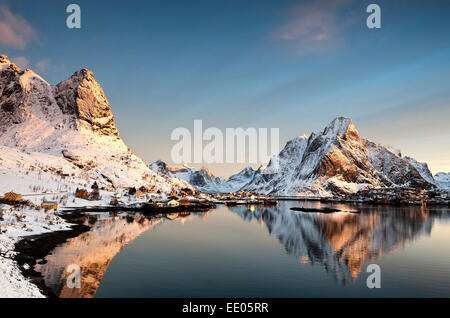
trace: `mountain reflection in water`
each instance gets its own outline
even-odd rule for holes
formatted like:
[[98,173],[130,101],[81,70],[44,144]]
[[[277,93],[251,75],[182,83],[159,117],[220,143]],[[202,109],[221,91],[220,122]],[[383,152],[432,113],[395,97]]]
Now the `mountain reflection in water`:
[[[51,288],[56,295],[63,298],[76,298],[80,297],[87,298],[94,296],[100,284],[104,274],[114,256],[127,244],[149,229],[154,227],[160,223],[163,219],[156,219],[150,220],[143,216],[125,217],[126,216],[119,217],[112,214],[110,215],[90,215],[85,222],[91,226],[90,231],[83,233],[77,237],[70,239],[62,245],[57,247],[46,257],[47,263],[42,265],[37,264],[34,269],[41,273],[45,280],[46,285]],[[75,264],[81,267],[81,288],[69,288],[65,282],[69,274],[72,273],[65,270],[71,264]]]
[[[378,259],[385,254],[391,252],[424,234],[430,234],[436,218],[448,218],[448,209],[441,209],[437,212],[419,207],[382,207],[356,206],[362,213],[335,213],[329,214],[296,212],[289,209],[292,205],[306,205],[317,207],[320,203],[310,203],[282,202],[276,207],[257,206],[253,207],[243,206],[221,208],[216,212],[227,218],[227,222],[217,224],[215,212],[174,214],[151,218],[141,216],[105,214],[91,215],[86,218],[86,224],[91,225],[91,230],[71,239],[54,249],[46,258],[47,263],[35,267],[43,276],[46,284],[60,297],[94,297],[106,271],[111,261],[122,248],[145,232],[164,222],[176,222],[171,225],[193,227],[197,237],[209,242],[213,249],[216,244],[225,245],[224,237],[214,234],[220,229],[222,235],[232,235],[235,230],[231,225],[239,223],[244,224],[257,222],[264,225],[271,236],[277,238],[289,255],[297,258],[302,263],[321,266],[340,283],[347,285],[355,281],[366,262]],[[81,288],[68,288],[65,283],[69,273],[65,271],[69,264],[78,264],[81,268]],[[182,234],[175,234],[174,240],[184,244],[187,248],[196,241]],[[162,240],[157,243],[150,238],[161,234],[166,228],[160,227],[159,233],[150,233],[148,244],[164,244]],[[152,262],[157,265],[159,254],[151,254]],[[355,209],[346,205],[335,205],[336,208]],[[248,227],[244,226],[239,229],[244,232]],[[239,215],[241,220],[232,216]],[[169,249],[166,253],[174,253]],[[276,265],[277,259],[273,259]]]
[[417,207],[393,207],[383,206],[365,210],[361,213],[348,213],[344,212],[327,214],[321,213],[315,213],[295,212],[287,208],[258,207],[253,210],[246,207],[230,207],[231,211],[241,216],[244,220],[249,221],[255,219],[266,225],[270,235],[276,237],[284,247],[287,253],[298,258],[301,263],[319,264],[338,281],[346,284],[355,280],[361,271],[364,262],[376,260],[386,253],[392,252],[399,247],[423,234],[430,234],[436,216],[448,218],[448,214],[431,215],[428,209]]

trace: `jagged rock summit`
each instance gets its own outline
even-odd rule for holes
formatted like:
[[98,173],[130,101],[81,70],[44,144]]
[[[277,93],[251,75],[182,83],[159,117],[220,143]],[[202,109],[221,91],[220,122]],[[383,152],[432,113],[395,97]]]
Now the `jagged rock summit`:
[[[29,171],[48,174],[47,180],[64,176],[64,183],[79,184],[92,184],[95,180],[100,186],[114,188],[147,186],[166,192],[190,186],[181,180],[168,180],[149,169],[143,161],[132,153],[121,139],[108,101],[101,87],[90,70],[84,69],[76,72],[68,79],[53,87],[30,69],[21,70],[4,55],[0,55],[0,151],[2,155],[0,161],[0,174],[5,174],[14,179],[26,176],[30,183],[36,183],[36,177]],[[42,183],[51,183],[41,179]]]
[[92,72],[85,68],[74,73],[69,79],[57,84],[54,88],[54,93],[56,101],[62,112],[66,114],[74,115],[74,120],[78,128],[83,129],[89,129],[100,135],[115,136],[119,137],[119,133],[117,129],[113,114],[108,101],[101,87],[96,80]]
[[360,190],[381,187],[412,187],[420,189],[430,189],[435,187],[436,183],[426,163],[421,163],[410,157],[402,157],[400,151],[382,145],[361,137],[351,119],[346,117],[338,117],[325,127],[323,131],[309,135],[302,135],[289,141],[279,154],[273,157],[266,167],[255,170],[249,167],[232,176],[227,180],[215,177],[205,169],[197,170],[185,165],[178,167],[170,167],[160,160],[149,166],[153,171],[172,178],[176,177],[190,183],[196,189],[207,192],[233,192],[243,190],[257,193],[281,195],[331,196],[354,193]]
[[248,191],[285,195],[329,196],[338,194],[353,193],[365,188],[401,186],[408,186],[426,189],[434,187],[433,180],[426,164],[422,164],[409,157],[402,157],[400,153],[392,149],[360,137],[359,133],[350,118],[344,117],[339,117],[333,120],[321,133],[312,133],[308,138],[304,135],[289,141],[279,155],[273,157],[266,168],[248,185],[244,189]]
[[68,79],[63,81],[55,86],[51,86],[41,77],[29,69],[22,71],[5,56],[1,54],[0,59],[1,70],[0,87],[2,95],[0,110],[2,115],[1,124],[4,129],[12,124],[19,124],[31,118],[35,117],[45,120],[61,120],[63,124],[80,130],[88,130],[100,135],[119,137],[119,133],[108,101],[101,87],[94,77],[92,72],[84,68],[76,72]]

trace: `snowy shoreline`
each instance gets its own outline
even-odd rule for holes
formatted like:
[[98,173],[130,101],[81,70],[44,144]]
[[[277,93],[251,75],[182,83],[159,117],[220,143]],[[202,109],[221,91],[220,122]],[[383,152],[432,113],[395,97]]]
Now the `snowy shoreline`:
[[17,207],[5,205],[0,205],[0,213],[1,211],[0,223],[0,298],[41,298],[45,297],[39,288],[28,278],[23,275],[21,267],[14,258],[18,254],[15,250],[15,244],[22,239],[31,236],[58,231],[71,229],[70,224],[54,212],[46,212],[42,210],[37,210],[26,207]]

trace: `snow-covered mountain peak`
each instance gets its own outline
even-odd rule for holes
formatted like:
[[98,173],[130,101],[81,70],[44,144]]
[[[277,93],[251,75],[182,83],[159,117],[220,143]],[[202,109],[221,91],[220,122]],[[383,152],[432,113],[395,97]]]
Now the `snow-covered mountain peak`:
[[322,133],[322,136],[327,137],[333,137],[338,136],[341,138],[358,140],[360,139],[359,134],[351,119],[347,117],[337,117],[327,126]]
[[232,176],[227,180],[221,177],[217,177],[206,167],[197,170],[197,169],[185,165],[184,168],[180,169],[176,167],[168,166],[165,162],[158,160],[148,166],[155,172],[164,175],[169,178],[177,178],[186,181],[195,188],[200,191],[214,193],[226,193],[238,191],[252,181],[256,175],[261,172],[259,170],[255,171],[251,167],[247,167],[240,172]]
[[[361,138],[351,119],[346,117],[337,117],[321,132],[311,134],[309,138],[301,138],[297,137],[289,141],[279,155],[272,158],[270,164],[244,189],[249,191],[287,195],[313,195],[326,196],[337,194],[355,192],[366,187],[389,186],[410,186],[422,188],[428,188],[433,187],[433,180],[427,166],[402,157],[400,152]],[[278,169],[273,169],[273,162],[278,162]]]
[[213,175],[209,169],[205,166],[204,166],[199,170],[201,171],[207,175],[211,177],[212,175],[213,177]]
[[448,189],[450,190],[450,172],[446,173],[447,172],[439,172],[435,174],[434,179],[435,181],[441,188]]
[[20,69],[14,64],[9,60],[8,56],[4,55],[0,55],[0,71],[4,71],[2,70],[7,69],[11,64],[13,68],[16,68],[17,72],[20,72]]
[[133,154],[120,138],[110,106],[100,85],[95,79],[93,73],[85,68],[75,72],[71,77],[55,86],[51,85],[31,70],[20,71],[6,56],[2,55],[0,59],[0,173],[16,176],[39,170],[48,174],[48,178],[58,178],[62,175],[71,177],[72,182],[76,184],[87,184],[95,182],[104,187],[120,188],[147,186],[163,192],[170,192],[190,186],[184,182],[167,180],[151,171],[142,160]]

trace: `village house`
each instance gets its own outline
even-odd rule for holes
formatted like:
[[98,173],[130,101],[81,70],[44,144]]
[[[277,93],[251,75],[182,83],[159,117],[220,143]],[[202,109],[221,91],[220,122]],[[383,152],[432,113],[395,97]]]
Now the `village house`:
[[175,207],[180,205],[181,204],[177,201],[173,199],[168,202],[167,203],[168,207],[169,206]]
[[19,194],[13,192],[9,192],[4,195],[3,199],[9,201],[16,202],[20,201],[22,196]]
[[138,190],[142,193],[147,193],[148,191],[148,190],[145,186],[141,186]]
[[138,198],[143,196],[145,194],[140,190],[138,189],[135,194],[136,197]]
[[166,218],[170,220],[174,220],[178,218],[178,213],[169,213],[165,215]]
[[186,199],[182,199],[178,201],[180,203],[178,204],[185,205],[190,205],[191,201],[190,201]]
[[58,203],[54,201],[43,201],[41,204],[41,208],[45,209],[46,210],[55,210],[55,212],[58,208]]
[[78,189],[77,187],[75,195],[78,199],[79,198],[87,199],[88,195],[88,191],[85,189]]

